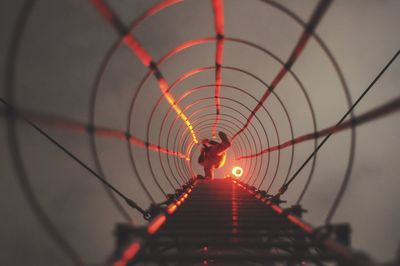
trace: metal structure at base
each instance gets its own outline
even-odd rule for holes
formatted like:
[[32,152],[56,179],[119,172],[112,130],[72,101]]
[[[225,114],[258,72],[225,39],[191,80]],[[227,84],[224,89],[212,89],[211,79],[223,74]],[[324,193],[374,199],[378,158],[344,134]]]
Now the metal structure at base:
[[130,225],[122,224],[118,225],[116,230],[117,246],[113,259],[113,266],[138,265],[294,265],[372,265],[367,259],[346,247],[350,242],[349,238],[350,230],[348,224],[334,225],[316,229],[301,220],[298,215],[305,211],[298,206],[282,210],[276,203],[281,201],[231,178],[210,180],[192,180],[174,196],[175,200],[165,208],[159,208],[157,215],[153,207],[153,218],[147,227],[135,228]]

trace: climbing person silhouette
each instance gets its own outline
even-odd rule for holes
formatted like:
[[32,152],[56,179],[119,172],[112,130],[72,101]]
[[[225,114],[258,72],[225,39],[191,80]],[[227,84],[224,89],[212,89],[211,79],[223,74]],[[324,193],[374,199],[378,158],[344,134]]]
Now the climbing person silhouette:
[[204,167],[205,176],[198,175],[198,178],[207,179],[214,179],[214,169],[222,167],[224,164],[226,159],[227,151],[231,145],[230,141],[227,136],[224,132],[219,132],[218,134],[222,142],[220,143],[205,138],[202,142],[203,148],[202,146],[200,157],[199,155],[198,163]]

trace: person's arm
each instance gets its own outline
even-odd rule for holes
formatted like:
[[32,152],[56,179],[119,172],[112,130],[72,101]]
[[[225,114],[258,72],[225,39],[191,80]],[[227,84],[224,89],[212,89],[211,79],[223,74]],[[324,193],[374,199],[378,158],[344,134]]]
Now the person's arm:
[[226,147],[230,147],[231,145],[231,143],[229,139],[225,133],[221,131],[218,133],[223,145]]
[[224,132],[220,131],[219,134],[220,139],[221,137],[222,142],[219,144],[217,152],[219,156],[223,154],[222,153],[226,152],[227,150],[231,145],[231,143],[227,136]]

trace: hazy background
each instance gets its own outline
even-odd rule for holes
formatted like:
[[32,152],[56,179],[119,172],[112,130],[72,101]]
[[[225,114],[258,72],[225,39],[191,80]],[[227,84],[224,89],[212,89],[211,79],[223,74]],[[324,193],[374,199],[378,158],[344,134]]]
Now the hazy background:
[[[89,98],[95,74],[106,52],[118,37],[114,31],[98,14],[88,2],[79,0],[55,1],[38,1],[32,13],[24,35],[17,63],[16,101],[18,107],[86,122],[89,118]],[[88,264],[103,262],[113,249],[114,241],[112,234],[115,223],[125,221],[112,204],[100,184],[82,168],[24,123],[18,123],[18,134],[30,180],[42,206],[65,237]],[[367,252],[380,262],[392,259],[400,241],[399,186],[399,154],[400,116],[395,114],[357,128],[357,148],[352,178],[334,222],[351,222],[353,247]],[[400,0],[336,0],[332,5],[316,30],[336,57],[347,81],[353,100],[363,91],[386,63],[400,47],[399,22]],[[17,182],[7,143],[5,118],[0,116],[0,210],[0,261],[2,265],[69,265],[70,261],[56,247],[32,214]],[[277,10],[257,0],[225,0],[225,26],[226,36],[246,39],[266,48],[284,60],[288,57],[302,31],[298,25]],[[177,45],[190,39],[214,36],[213,16],[210,1],[188,0],[182,4],[171,7],[147,20],[133,32],[153,57],[157,60]],[[120,46],[112,58],[101,83],[96,108],[96,124],[125,130],[129,103],[136,87],[147,71],[127,48]],[[326,56],[312,38],[293,69],[305,86],[317,113],[317,124],[320,129],[334,124],[345,111],[347,106],[340,83]],[[313,182],[302,203],[309,211],[303,219],[317,226],[322,224],[343,177],[348,157],[350,132],[343,132],[333,137],[320,152]],[[126,144],[119,141],[99,138],[97,142],[101,161],[105,173],[114,184],[143,206],[149,206],[149,201],[141,189],[130,164]],[[269,84],[281,67],[269,57],[248,46],[226,43],[224,53],[224,65],[242,68],[256,74]],[[292,119],[295,137],[313,131],[306,100],[291,76],[285,76],[275,91],[284,103]],[[192,48],[174,57],[160,67],[170,84],[189,69],[214,65],[214,44],[213,42]],[[396,61],[354,112],[359,114],[399,96],[400,61]],[[139,95],[134,111],[132,134],[145,140],[147,122],[151,108],[161,95],[156,83],[151,77]],[[23,1],[0,1],[0,45],[1,73],[5,72],[4,65],[11,33]],[[94,165],[87,136],[48,128],[49,133],[91,166]],[[157,1],[141,0],[108,0],[125,23],[129,24]],[[223,71],[223,83],[239,86],[258,98],[266,90],[261,84],[243,75],[229,71]],[[281,108],[275,98],[270,97],[266,105],[277,124],[281,140],[291,139],[287,121]],[[163,200],[160,192],[151,180],[144,149],[135,149],[134,153],[140,174],[158,201]],[[214,82],[214,71],[209,71],[188,79],[172,91],[176,98],[191,87]],[[293,1],[280,1],[307,22],[317,1]],[[296,146],[294,171],[312,150],[312,141]],[[296,181],[285,197],[291,203],[297,198],[307,175],[306,170]],[[151,131],[157,133],[167,106],[163,101],[155,116]],[[290,149],[283,151],[277,179],[286,174]],[[271,123],[264,113],[261,118],[273,146],[277,142]],[[252,109],[255,104],[252,100],[222,89],[221,96],[225,93]],[[168,189],[157,162],[157,154],[151,153],[151,160],[161,183]],[[129,210],[136,223],[144,223],[139,215],[133,210]],[[222,100],[225,103],[247,114],[245,108]],[[5,96],[4,77],[2,73],[0,96]],[[192,97],[212,96],[213,90]],[[151,133],[150,140],[156,144],[158,135]],[[271,164],[276,163],[277,155],[271,153]],[[254,123],[260,133],[260,124]]]

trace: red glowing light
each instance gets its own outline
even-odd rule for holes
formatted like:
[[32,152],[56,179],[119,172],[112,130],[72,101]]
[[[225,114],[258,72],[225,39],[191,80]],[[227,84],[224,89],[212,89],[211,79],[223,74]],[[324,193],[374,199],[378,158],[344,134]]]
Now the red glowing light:
[[215,61],[216,65],[215,80],[215,99],[216,113],[216,117],[215,121],[213,125],[212,132],[213,137],[217,136],[216,135],[216,130],[220,115],[220,91],[222,75],[221,70],[222,61],[224,45],[224,19],[223,0],[213,0],[214,20],[215,26],[216,40],[217,38],[216,47],[216,54]]
[[272,204],[271,207],[273,210],[280,214],[283,213],[283,209],[276,205]]
[[314,231],[313,227],[307,224],[298,218],[292,215],[288,215],[287,218],[294,223],[300,227],[305,231],[310,234],[314,233]]
[[128,246],[125,250],[122,255],[122,258],[114,263],[114,266],[126,266],[128,263],[128,261],[134,258],[140,249],[140,244],[139,242],[135,242]]
[[166,216],[164,215],[159,215],[159,216],[154,218],[150,223],[147,229],[147,230],[149,234],[153,234],[163,225],[166,220]]
[[167,210],[168,214],[172,214],[177,208],[177,205],[176,204],[172,204],[168,206]]
[[233,166],[232,173],[233,175],[238,178],[242,176],[243,174],[243,169],[239,166],[235,166],[234,168]]

